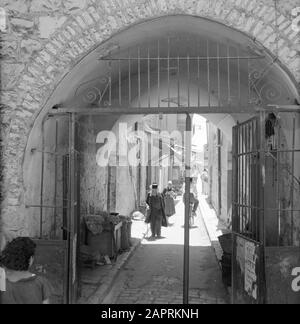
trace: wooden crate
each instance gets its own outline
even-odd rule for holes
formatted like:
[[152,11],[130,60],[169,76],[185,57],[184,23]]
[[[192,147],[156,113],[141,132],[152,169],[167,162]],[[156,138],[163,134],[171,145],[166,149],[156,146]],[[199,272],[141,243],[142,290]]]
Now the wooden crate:
[[94,235],[90,232],[88,232],[87,242],[89,247],[93,249],[95,251],[99,251],[103,256],[107,255],[111,258],[113,258],[117,255],[121,248],[121,232],[122,222],[118,223],[120,224],[115,225],[111,225],[111,229],[109,230],[104,230],[101,234],[95,235]]

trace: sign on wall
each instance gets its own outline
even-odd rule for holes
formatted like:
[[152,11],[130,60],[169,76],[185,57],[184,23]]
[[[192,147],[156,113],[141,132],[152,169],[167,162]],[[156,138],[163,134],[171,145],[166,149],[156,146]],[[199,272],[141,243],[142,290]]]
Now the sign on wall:
[[257,301],[258,299],[258,276],[257,272],[258,266],[257,267],[258,257],[257,248],[255,244],[242,238],[238,236],[236,239],[236,259],[239,269],[242,281],[241,283],[241,287],[247,294],[250,297]]

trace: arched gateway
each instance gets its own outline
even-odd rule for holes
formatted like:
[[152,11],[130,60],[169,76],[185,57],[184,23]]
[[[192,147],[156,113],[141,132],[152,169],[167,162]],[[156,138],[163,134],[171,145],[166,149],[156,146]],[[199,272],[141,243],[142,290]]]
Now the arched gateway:
[[[64,171],[55,169],[55,165],[76,166],[68,163],[69,141],[73,134],[68,118],[57,119],[57,113],[73,112],[83,115],[94,115],[94,121],[83,116],[81,121],[87,130],[91,125],[94,132],[89,139],[102,129],[111,129],[118,121],[122,121],[126,112],[133,115],[129,123],[140,121],[136,114],[145,114],[178,112],[202,114],[231,136],[233,126],[254,117],[258,110],[272,108],[289,111],[293,110],[299,99],[297,84],[299,79],[298,58],[294,44],[297,34],[290,28],[291,24],[283,7],[268,11],[268,15],[264,15],[269,5],[264,1],[199,1],[195,4],[190,1],[127,1],[122,5],[109,1],[102,2],[101,9],[96,1],[89,1],[84,10],[67,19],[62,19],[63,24],[41,42],[43,49],[30,58],[22,75],[11,90],[12,95],[4,99],[10,115],[10,126],[6,135],[4,154],[4,194],[2,218],[5,229],[18,233],[43,238],[56,237],[64,218],[63,207],[56,204],[57,228],[53,229],[53,211],[50,206],[59,194],[63,195]],[[292,113],[282,114],[282,125],[292,125],[299,122]],[[298,142],[292,140],[293,134],[283,134],[286,138],[286,150],[297,147]],[[39,170],[56,170],[55,179],[45,179],[43,173],[36,175]],[[65,157],[56,159],[44,157],[49,153],[45,148]],[[95,109],[102,109],[106,117],[99,117]],[[53,183],[57,178],[61,178],[61,188]],[[48,195],[45,182],[54,193]],[[299,178],[299,170],[294,170],[293,175]],[[292,241],[298,242],[299,238],[295,236]],[[279,28],[273,26],[276,20]],[[100,180],[106,171],[99,175]],[[105,194],[101,199],[108,200]],[[51,112],[50,120],[46,117]]]

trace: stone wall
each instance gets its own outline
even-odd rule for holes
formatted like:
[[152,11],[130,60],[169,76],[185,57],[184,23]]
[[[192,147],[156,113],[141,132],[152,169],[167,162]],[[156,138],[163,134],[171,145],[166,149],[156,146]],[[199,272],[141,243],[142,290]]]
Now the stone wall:
[[221,179],[222,197],[221,222],[226,226],[231,226],[231,217],[232,195],[232,156],[231,152],[232,148],[231,142],[222,133],[221,148],[221,155],[222,159],[221,164],[221,172],[222,177]]
[[223,226],[227,227],[231,227],[231,192],[232,182],[231,178],[232,174],[231,151],[231,141],[221,131],[221,201],[221,209],[219,203],[219,181],[218,158],[218,128],[211,123],[209,123],[208,130],[208,148],[209,192],[209,199],[212,205],[217,213],[220,220]]
[[93,0],[0,0],[0,6],[7,10],[7,29],[1,36],[2,45],[1,70],[1,154],[2,175],[1,220],[11,232],[22,234],[28,233],[24,216],[24,183],[22,166],[27,141],[34,121],[63,77],[75,66],[84,55],[119,31],[147,19],[174,14],[186,14],[212,19],[243,32],[254,38],[278,57],[280,61],[289,71],[296,81],[300,82],[299,45],[297,32],[292,29],[292,20],[291,9],[299,5],[299,0],[279,0],[277,16],[271,0],[167,0],[126,0],[122,1],[110,0],[97,1]]
[[85,216],[90,214],[94,214],[99,211],[107,211],[107,194],[108,177],[107,167],[101,167],[96,163],[97,149],[96,139],[97,133],[97,127],[92,117],[81,118],[79,125],[79,151],[81,152],[80,157],[80,198],[81,215]]
[[217,127],[210,123],[208,125],[208,157],[209,185],[209,200],[211,204],[214,208],[217,213],[218,213],[219,208],[218,203],[218,161],[217,138]]

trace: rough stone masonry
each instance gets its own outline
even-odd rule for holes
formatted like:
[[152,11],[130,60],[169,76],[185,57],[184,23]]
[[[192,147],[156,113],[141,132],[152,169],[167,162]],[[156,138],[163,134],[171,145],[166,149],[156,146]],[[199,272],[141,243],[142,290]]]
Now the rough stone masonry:
[[35,120],[54,90],[77,62],[94,48],[122,29],[147,19],[174,14],[183,14],[209,18],[241,31],[256,39],[267,49],[272,52],[289,71],[293,79],[299,83],[300,77],[299,33],[292,28],[293,19],[292,9],[300,6],[299,0],[277,0],[277,12],[273,0],[102,0],[0,0],[0,6],[6,9],[7,17],[7,28],[1,35],[1,205],[1,232],[4,228],[9,232],[17,234],[27,234],[26,221],[23,216],[24,206],[24,187],[22,165],[28,137]]

